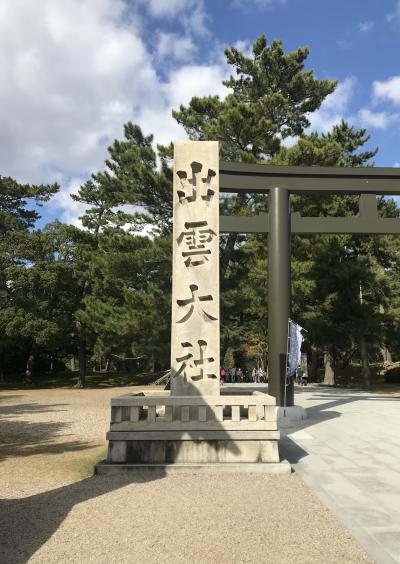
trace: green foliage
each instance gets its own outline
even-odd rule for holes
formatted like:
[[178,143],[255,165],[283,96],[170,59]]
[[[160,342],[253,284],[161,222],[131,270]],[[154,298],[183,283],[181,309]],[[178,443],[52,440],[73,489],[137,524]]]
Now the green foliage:
[[[124,125],[124,137],[110,145],[104,170],[93,175],[72,198],[86,205],[81,229],[55,222],[38,231],[33,230],[38,217],[37,206],[51,197],[59,187],[22,185],[10,178],[0,178],[0,372],[21,372],[32,357],[79,358],[83,385],[87,359],[93,365],[102,360],[115,367],[117,358],[141,357],[146,372],[169,368],[170,317],[171,297],[172,145],[153,148],[153,135],[145,135],[137,124]],[[365,150],[369,137],[365,129],[358,130],[343,121],[326,134],[306,133],[310,116],[335,89],[336,81],[316,79],[312,70],[304,70],[309,51],[305,47],[286,54],[280,41],[268,43],[264,35],[256,39],[249,57],[233,46],[224,52],[233,74],[226,82],[227,96],[195,97],[172,114],[192,140],[219,140],[222,159],[296,166],[372,166],[376,150]],[[362,341],[368,343],[370,355],[382,345],[389,347],[394,355],[400,355],[400,256],[398,239],[391,236],[292,236],[292,316],[308,330],[306,345],[329,351],[335,361],[345,364]],[[240,236],[221,235],[221,349],[228,363],[267,363],[267,284],[268,262],[267,236],[262,235]],[[291,210],[305,216],[350,216],[358,214],[358,196],[291,196]],[[267,197],[242,194],[236,197],[223,196],[220,206],[222,214],[249,215],[269,210]],[[378,199],[379,215],[386,217],[400,217],[395,200]],[[289,149],[281,143],[290,136],[296,138]]]
[[8,250],[19,260],[5,269],[5,277],[7,281],[7,297],[0,311],[0,325],[3,329],[5,335],[17,341],[23,341],[27,348],[41,348],[54,353],[59,350],[65,351],[65,345],[72,331],[71,318],[76,307],[76,284],[73,264],[63,260],[58,252],[58,248],[54,244],[51,232],[36,231],[21,233],[14,245]]
[[92,254],[87,274],[90,285],[90,291],[83,300],[83,307],[79,314],[79,319],[94,334],[94,351],[97,356],[115,354],[128,357],[145,356],[148,364],[167,367],[169,360],[170,318],[171,242],[169,238],[161,237],[152,240],[146,237],[136,236],[113,229],[107,229],[98,236],[98,248]]
[[[82,289],[80,306],[76,312],[77,328],[82,342],[91,349],[96,357],[115,355],[119,357],[141,356],[146,358],[148,367],[167,366],[169,359],[169,343],[171,244],[169,237],[172,217],[172,174],[169,164],[173,147],[158,147],[159,168],[157,168],[156,155],[152,147],[153,135],[145,136],[139,126],[128,123],[124,128],[125,141],[115,141],[109,149],[110,156],[106,163],[106,171],[92,175],[92,179],[83,185],[74,199],[89,206],[81,219],[91,239],[91,243],[84,251],[80,277]],[[153,234],[152,239],[139,234],[145,229]]]
[[57,184],[51,185],[37,185],[21,184],[9,177],[0,177],[0,235],[3,236],[9,233],[10,231],[23,230],[33,227],[35,223],[40,216],[35,209],[27,209],[27,199],[39,205],[47,200],[58,191],[59,187]]
[[159,147],[158,155],[161,163],[160,169],[157,169],[156,154],[152,147],[153,135],[145,136],[138,125],[127,123],[124,127],[125,140],[121,141],[115,140],[112,146],[108,149],[109,157],[106,161],[106,170],[92,175],[91,179],[81,187],[77,195],[72,195],[73,199],[89,206],[86,210],[82,220],[83,226],[96,233],[110,225],[117,227],[127,226],[131,232],[141,231],[146,224],[151,224],[157,233],[167,233],[171,230],[172,208],[172,199],[171,186],[172,174],[168,165],[169,157],[172,151],[171,147]]
[[[25,350],[31,348],[34,343],[42,344],[51,348],[55,345],[57,330],[57,322],[46,309],[55,305],[56,298],[54,290],[56,284],[57,273],[31,267],[40,255],[42,268],[51,257],[42,233],[29,231],[39,217],[38,210],[31,206],[38,206],[58,191],[58,185],[37,185],[21,184],[10,178],[0,177],[0,375],[4,372],[7,358],[12,358],[17,366],[21,368],[19,358],[24,356]],[[53,291],[52,295],[46,294],[46,290]]]
[[282,146],[270,164],[275,164],[297,166],[297,165],[310,166],[316,165],[323,166],[345,166],[349,167],[371,165],[368,161],[376,155],[377,150],[356,152],[368,142],[370,138],[365,129],[356,130],[343,121],[339,125],[334,126],[331,132],[320,134],[314,132],[310,134],[301,134],[297,143],[289,148]]
[[280,148],[282,139],[292,136],[300,135],[310,124],[308,114],[318,109],[327,95],[333,92],[336,86],[336,81],[315,79],[313,71],[304,69],[304,63],[308,56],[308,48],[301,48],[285,55],[281,41],[274,40],[269,46],[266,38],[263,34],[254,42],[252,57],[247,57],[235,47],[228,48],[225,52],[228,64],[232,66],[236,76],[232,76],[223,84],[232,91],[221,101],[218,96],[199,98],[194,96],[187,107],[181,106],[179,111],[174,111],[173,116],[185,129],[190,138],[196,140],[218,140],[221,144],[221,158],[228,160],[251,162],[268,159],[276,155]]

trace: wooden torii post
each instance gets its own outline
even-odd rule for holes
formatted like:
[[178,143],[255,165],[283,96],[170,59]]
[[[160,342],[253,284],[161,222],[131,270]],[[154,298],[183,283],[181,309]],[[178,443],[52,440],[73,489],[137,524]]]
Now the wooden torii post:
[[[291,289],[290,268],[290,235],[296,234],[400,234],[400,218],[378,218],[376,195],[400,195],[400,169],[390,168],[361,167],[357,168],[333,167],[276,166],[259,164],[229,163],[220,161],[219,167],[220,177],[220,191],[230,193],[264,193],[269,195],[268,212],[253,217],[232,216],[220,216],[220,233],[268,233],[268,258],[269,262],[268,307],[269,394],[275,396],[278,405],[283,406],[285,381],[288,318],[290,318]],[[301,194],[360,194],[359,213],[357,217],[303,217],[298,213],[290,213],[290,193]],[[286,405],[291,406],[294,401],[293,385],[287,389]]]

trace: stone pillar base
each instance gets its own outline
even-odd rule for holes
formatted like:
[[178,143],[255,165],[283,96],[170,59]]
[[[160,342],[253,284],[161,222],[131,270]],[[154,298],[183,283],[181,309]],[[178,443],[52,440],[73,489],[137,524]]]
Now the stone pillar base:
[[265,394],[258,393],[250,396],[201,397],[197,396],[178,397],[164,396],[136,396],[131,394],[112,399],[112,415],[110,431],[106,434],[109,444],[107,460],[96,467],[97,473],[104,473],[114,467],[168,467],[173,466],[190,468],[226,466],[233,470],[239,465],[241,470],[254,471],[254,465],[261,465],[260,471],[268,471],[267,467],[271,465],[270,472],[291,472],[288,463],[280,464],[278,445],[280,434],[277,428],[277,412],[274,398]]
[[194,464],[223,463],[254,463],[258,462],[262,463],[279,462],[278,443],[276,439],[258,440],[225,439],[199,440],[155,440],[151,439],[145,440],[110,440],[107,461],[112,463],[155,464],[187,463]]
[[277,407],[277,419],[279,428],[288,428],[295,427],[297,422],[302,420],[307,419],[307,414],[306,409],[301,406],[290,406],[285,408],[283,407]]
[[168,464],[112,464],[102,461],[95,466],[95,473],[98,475],[111,475],[132,474],[144,472],[153,474],[158,477],[182,472],[199,473],[254,473],[277,474],[291,474],[291,467],[288,461],[284,460],[278,463],[232,463],[184,464],[180,463]]

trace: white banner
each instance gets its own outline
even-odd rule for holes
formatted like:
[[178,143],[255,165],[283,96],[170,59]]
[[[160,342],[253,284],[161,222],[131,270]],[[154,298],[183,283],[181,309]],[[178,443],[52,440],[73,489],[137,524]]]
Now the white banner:
[[301,358],[301,347],[303,340],[303,336],[301,332],[303,328],[291,320],[289,320],[288,329],[288,345],[287,349],[288,351],[286,375],[288,379],[294,376],[296,370],[300,364]]

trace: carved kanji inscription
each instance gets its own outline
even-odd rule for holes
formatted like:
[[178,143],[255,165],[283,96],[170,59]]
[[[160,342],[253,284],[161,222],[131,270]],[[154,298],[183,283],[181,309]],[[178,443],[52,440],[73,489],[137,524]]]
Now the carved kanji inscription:
[[190,164],[192,176],[189,178],[186,170],[178,170],[176,173],[180,182],[180,186],[177,191],[178,198],[180,203],[188,203],[195,202],[199,198],[204,201],[210,201],[215,194],[215,190],[213,187],[213,183],[216,176],[216,171],[208,168],[207,176],[201,177],[203,166],[201,163],[195,161]]
[[214,142],[179,142],[175,144],[174,165],[174,197],[173,272],[171,351],[171,366],[172,370],[171,395],[219,395],[219,204],[218,173],[219,167],[218,144]]
[[185,222],[185,229],[187,230],[180,233],[177,239],[177,243],[185,249],[182,252],[182,257],[184,257],[184,262],[187,267],[203,265],[204,262],[209,260],[209,256],[211,252],[210,244],[216,235],[215,231],[209,228],[207,220],[202,220],[204,221]]
[[206,321],[216,321],[218,317],[216,317],[209,312],[203,307],[203,303],[213,301],[214,297],[210,294],[206,295],[198,295],[198,286],[195,284],[190,284],[189,289],[191,293],[191,297],[184,299],[177,299],[177,305],[185,312],[182,318],[177,321],[177,323],[184,323],[190,319],[195,309]]
[[[182,349],[188,349],[185,355],[176,358],[176,361],[180,366],[174,377],[178,377],[181,373],[186,381],[189,379],[193,381],[198,381],[207,378],[216,379],[215,360],[212,356],[207,356],[207,341],[199,338],[195,346],[190,342],[185,342],[181,343]],[[197,348],[196,355],[193,354],[194,348]]]

